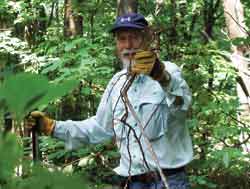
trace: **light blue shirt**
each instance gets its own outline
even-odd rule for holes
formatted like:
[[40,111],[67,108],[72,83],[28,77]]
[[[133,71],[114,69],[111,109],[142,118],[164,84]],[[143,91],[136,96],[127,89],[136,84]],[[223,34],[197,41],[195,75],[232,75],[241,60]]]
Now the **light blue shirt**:
[[[191,94],[185,80],[182,78],[180,69],[174,64],[170,62],[164,62],[166,70],[171,76],[171,80],[167,86],[161,86],[159,82],[154,80],[150,77],[145,75],[140,75],[136,77],[128,91],[128,98],[138,116],[145,127],[144,131],[150,141],[159,161],[161,168],[175,168],[183,166],[190,162],[193,157],[193,151],[191,139],[187,128],[185,124],[186,116],[187,111],[191,102]],[[54,137],[58,138],[65,141],[66,148],[70,150],[78,148],[87,143],[100,143],[115,136],[117,145],[121,155],[119,166],[113,170],[121,176],[125,176],[141,174],[149,171],[146,165],[143,156],[145,158],[150,170],[155,170],[157,165],[148,149],[143,136],[141,136],[141,131],[134,117],[129,112],[126,122],[134,130],[129,132],[129,127],[122,123],[121,119],[125,112],[125,107],[123,102],[120,97],[120,92],[127,78],[126,74],[126,70],[122,70],[113,77],[109,83],[103,95],[97,111],[96,115],[85,120],[81,121],[57,121],[54,132]],[[175,105],[174,103],[176,96],[182,97],[184,103],[181,105]],[[141,144],[140,146],[136,138],[139,138]]]

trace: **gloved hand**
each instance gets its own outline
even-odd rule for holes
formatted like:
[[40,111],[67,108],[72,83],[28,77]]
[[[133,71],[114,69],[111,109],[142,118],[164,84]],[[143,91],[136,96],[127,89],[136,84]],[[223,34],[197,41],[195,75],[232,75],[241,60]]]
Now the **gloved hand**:
[[156,55],[154,52],[150,51],[139,51],[138,53],[137,51],[134,57],[134,64],[132,64],[131,69],[132,74],[142,74],[151,76],[154,80],[160,81],[162,78],[164,74],[164,72],[165,66],[158,60]]
[[51,135],[53,130],[55,126],[55,120],[52,119],[47,116],[42,112],[38,111],[32,111],[30,115],[26,121],[25,126],[26,128],[31,129],[36,126],[37,122],[38,124],[38,130],[45,134],[46,135]]
[[150,75],[151,72],[153,67],[156,60],[156,54],[154,52],[150,51],[138,51],[140,52],[136,52],[136,54],[134,56],[134,62],[131,66],[131,70],[132,74],[139,74]]

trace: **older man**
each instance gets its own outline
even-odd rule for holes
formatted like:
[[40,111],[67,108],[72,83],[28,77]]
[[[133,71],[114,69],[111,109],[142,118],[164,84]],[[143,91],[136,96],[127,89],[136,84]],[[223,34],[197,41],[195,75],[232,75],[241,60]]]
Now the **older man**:
[[185,127],[185,116],[191,101],[191,97],[188,86],[182,77],[180,69],[174,64],[169,62],[161,62],[153,51],[148,47],[147,31],[148,23],[142,14],[130,13],[117,18],[114,25],[111,30],[116,40],[116,48],[124,69],[113,76],[104,93],[95,116],[82,121],[56,121],[49,118],[40,112],[33,112],[27,126],[31,127],[34,126],[34,120],[39,119],[41,130],[46,134],[64,140],[67,148],[72,149],[78,148],[87,143],[100,143],[115,136],[121,157],[119,166],[113,169],[125,183],[127,188],[132,189],[157,189],[164,188],[163,175],[158,173],[160,169],[166,178],[170,189],[186,189],[190,187],[185,172],[185,166],[192,160],[193,154],[192,146],[190,137],[187,127]]

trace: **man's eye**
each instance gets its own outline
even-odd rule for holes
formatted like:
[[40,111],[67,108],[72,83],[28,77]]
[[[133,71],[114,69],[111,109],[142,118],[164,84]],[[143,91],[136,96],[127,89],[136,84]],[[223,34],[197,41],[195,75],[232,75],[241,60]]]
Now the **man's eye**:
[[136,39],[139,38],[135,35],[132,35],[131,37],[132,39]]
[[135,36],[132,37],[133,40],[138,40],[136,41],[140,40],[140,36],[135,35]]
[[126,39],[121,37],[117,39],[120,41],[124,41]]

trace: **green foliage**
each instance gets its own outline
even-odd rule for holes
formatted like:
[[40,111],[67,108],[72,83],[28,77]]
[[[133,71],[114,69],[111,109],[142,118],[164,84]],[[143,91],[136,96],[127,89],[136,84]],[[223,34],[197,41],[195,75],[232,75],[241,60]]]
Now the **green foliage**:
[[[112,23],[116,14],[116,1],[73,1],[73,7],[77,14],[81,15],[84,21],[83,36],[73,37],[67,40],[63,35],[63,6],[62,1],[57,5],[58,12],[51,16],[51,25],[42,32],[38,30],[40,21],[48,21],[50,17],[45,18],[39,15],[39,9],[46,3],[46,12],[51,13],[50,7],[54,1],[33,0],[29,1],[19,0],[21,1],[0,1],[0,20],[15,27],[16,35],[23,37],[23,30],[25,26],[32,26],[34,31],[28,33],[39,39],[32,45],[28,44],[17,38],[10,31],[0,33],[0,66],[1,72],[0,79],[5,81],[0,85],[0,100],[2,105],[4,100],[10,111],[21,117],[36,107],[44,108],[57,119],[82,119],[94,115],[102,92],[117,66],[114,54],[114,40],[107,31]],[[147,1],[139,1],[139,9],[161,34],[161,59],[173,61],[183,68],[184,77],[192,90],[193,102],[188,123],[193,139],[195,150],[195,158],[189,169],[193,188],[198,189],[214,188],[227,189],[242,186],[241,189],[249,188],[249,155],[243,152],[240,137],[242,132],[250,133],[250,127],[246,124],[241,124],[237,121],[239,104],[236,94],[236,80],[237,74],[230,63],[230,51],[232,43],[237,46],[249,45],[249,39],[240,38],[230,41],[224,33],[225,23],[221,3],[216,7],[216,1],[189,0],[173,1],[164,1],[161,7],[156,11],[156,1],[145,0]],[[69,152],[65,151],[61,142],[42,136],[40,146],[46,161],[58,166],[65,166],[65,159],[79,159],[85,156],[88,160],[84,167],[74,165],[74,172],[88,173],[90,180],[101,185],[111,174],[111,168],[117,164],[118,155],[116,149],[106,144],[83,148],[77,151]],[[32,184],[39,183],[41,188],[53,188],[57,182],[62,189],[68,182],[73,183],[70,177],[57,172],[49,172],[43,169],[34,170],[29,168],[27,179],[17,178],[12,182],[4,178],[13,173],[13,169],[21,160],[17,154],[10,165],[3,168],[7,172],[1,181],[0,186],[7,182],[9,188],[31,188]],[[250,0],[241,0],[244,6],[246,26],[250,24]],[[27,73],[13,76],[15,72],[25,71],[39,72],[47,77]],[[70,94],[62,96],[73,89],[78,80],[81,84]],[[211,26],[210,36],[206,36],[205,31]],[[27,152],[31,148],[25,146]],[[0,156],[4,154],[0,149]],[[0,148],[5,152],[6,148]],[[43,181],[40,185],[39,180]]]
[[12,23],[15,18],[13,14],[13,12],[11,6],[12,6],[12,2],[10,2],[6,0],[1,0],[0,3],[0,17],[1,27],[7,28],[11,26]]
[[209,189],[217,188],[218,186],[214,183],[212,183],[206,175],[198,176],[192,176],[191,174],[190,179],[192,183],[196,183],[193,187],[193,188],[198,189],[208,188]]
[[19,167],[23,172],[28,170],[25,170],[25,164],[30,164],[30,162],[21,161],[22,159],[22,148],[20,144],[20,140],[16,139],[18,138],[12,134],[8,134],[4,136],[0,134],[0,187],[3,189],[30,189],[35,187],[41,189],[59,189],[65,188],[65,189],[73,187],[77,189],[88,188],[88,182],[84,178],[84,177],[78,174],[67,175],[59,171],[51,169],[50,171],[46,168],[39,165],[34,166],[29,168],[29,175],[22,179],[15,176],[16,172],[15,173],[15,168]]
[[15,167],[19,165],[22,155],[22,148],[20,144],[19,145],[18,140],[16,136],[12,134],[8,134],[4,136],[0,132],[0,186],[9,182],[12,180]]
[[[45,65],[42,69],[41,73],[49,75],[53,73],[53,80],[56,76],[56,81],[64,80],[66,78],[73,78],[78,80],[83,79],[88,81],[99,82],[103,83],[108,80],[111,76],[112,72],[111,68],[113,59],[112,56],[105,55],[112,53],[113,48],[109,47],[102,47],[100,44],[92,43],[87,39],[82,37],[74,39],[63,42],[60,45],[56,44],[47,44],[49,43],[42,44],[42,46],[48,54],[54,56],[58,56],[58,54],[63,55],[55,61],[51,61],[50,63]],[[97,75],[107,80],[101,80],[97,79]]]
[[77,85],[76,81],[64,81],[64,83],[59,85],[59,84],[55,85],[55,84],[49,82],[46,77],[40,75],[27,73],[19,73],[21,74],[13,75],[5,79],[4,83],[0,87],[0,96],[5,102],[10,111],[14,114],[17,119],[20,120],[29,112],[36,108],[43,106],[41,105],[46,105],[53,100],[57,99],[57,98],[61,97],[71,90]]
[[5,77],[14,72],[18,72],[23,70],[24,69],[27,71],[37,72],[37,70],[40,66],[41,65],[48,63],[50,61],[55,60],[51,57],[47,56],[39,56],[30,49],[27,43],[16,37],[13,37],[11,31],[7,30],[0,33],[0,39],[1,43],[0,44],[0,69],[0,77]]
[[43,168],[39,166],[35,166],[37,167],[33,168],[33,172],[29,177],[25,179],[20,182],[20,180],[18,180],[12,184],[6,186],[6,189],[30,189],[34,188],[34,186],[39,189],[64,189],[73,188],[77,189],[88,188],[87,184],[84,180],[80,175],[66,175],[59,171],[48,171],[48,169]]
[[250,9],[249,11],[250,2],[247,0],[241,0],[242,4],[244,5],[243,10],[244,8],[244,13],[246,26],[249,26],[250,20]]
[[[219,178],[223,175],[226,177],[242,177],[238,175],[245,175],[247,167],[246,162],[248,155],[244,154],[240,145],[240,136],[243,131],[249,132],[249,128],[241,126],[237,121],[237,115],[239,103],[236,94],[236,75],[234,68],[229,63],[229,53],[225,51],[227,49],[227,45],[221,46],[221,40],[216,43],[212,42],[206,45],[194,45],[184,50],[184,56],[179,61],[183,67],[184,74],[193,92],[192,118],[187,122],[193,134],[193,142],[195,145],[195,149],[196,157],[191,166],[198,174],[192,176],[194,188],[217,188],[215,181],[218,176],[218,183],[221,185]],[[247,178],[246,180],[241,182],[247,182]]]

